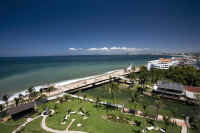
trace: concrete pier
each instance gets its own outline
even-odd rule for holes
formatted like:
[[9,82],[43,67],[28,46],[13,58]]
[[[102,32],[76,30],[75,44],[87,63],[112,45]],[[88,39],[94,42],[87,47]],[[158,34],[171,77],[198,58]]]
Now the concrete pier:
[[120,79],[120,76],[124,76],[130,73],[125,69],[120,69],[118,70],[117,70],[110,72],[100,75],[93,76],[90,78],[85,79],[77,81],[64,85],[56,85],[55,88],[57,88],[57,91],[50,93],[49,96],[56,95],[60,94],[64,92],[70,92],[74,90],[74,91],[77,90],[77,91],[80,90],[85,89],[98,85],[110,82],[110,80]]

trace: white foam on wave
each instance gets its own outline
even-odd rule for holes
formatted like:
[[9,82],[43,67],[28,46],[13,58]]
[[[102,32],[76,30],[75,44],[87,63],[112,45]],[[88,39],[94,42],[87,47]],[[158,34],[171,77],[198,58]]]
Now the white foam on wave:
[[114,72],[118,71],[120,70],[115,70],[107,72],[106,72],[102,74],[90,76],[82,78],[75,79],[69,80],[59,82],[52,84],[56,87],[57,86],[62,86],[72,83],[77,82],[83,80],[85,80],[98,77],[99,76],[104,76],[102,75],[110,74]]
[[[57,82],[47,85],[42,85],[36,86],[34,87],[35,91],[39,92],[40,90],[44,88],[48,88],[50,86],[56,86],[54,87],[62,86],[76,82],[83,80],[86,80],[91,78],[95,78],[99,76],[104,76],[102,75],[110,74],[114,72],[118,71],[120,70],[111,70],[113,71],[109,71],[102,74],[90,76],[82,78],[72,79],[73,80],[68,80]],[[18,92],[11,96],[8,101],[12,101],[16,98],[18,98],[21,93],[24,97],[25,96],[29,94],[28,91],[28,89],[23,90],[25,91]],[[1,100],[0,99],[0,104],[4,104],[5,102]]]

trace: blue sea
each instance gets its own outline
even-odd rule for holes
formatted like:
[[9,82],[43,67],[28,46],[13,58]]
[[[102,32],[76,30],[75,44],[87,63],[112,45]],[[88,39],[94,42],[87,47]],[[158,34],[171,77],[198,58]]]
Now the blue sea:
[[145,64],[150,60],[157,59],[161,57],[166,57],[164,56],[140,55],[112,55],[114,56],[108,55],[99,55],[94,56],[63,56],[41,57],[0,57],[0,94],[5,94],[5,93],[10,95],[34,86],[52,83],[65,80],[69,80],[79,78],[85,77],[97,74],[102,74],[102,73],[116,69],[128,67],[130,63],[131,64],[137,66]]

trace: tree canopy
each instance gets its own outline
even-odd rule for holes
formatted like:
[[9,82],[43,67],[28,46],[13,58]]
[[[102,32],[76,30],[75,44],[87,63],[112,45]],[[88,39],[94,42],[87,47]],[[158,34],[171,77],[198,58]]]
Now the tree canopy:
[[170,67],[170,68],[166,70],[156,69],[151,69],[149,72],[144,66],[142,66],[140,72],[136,74],[136,77],[140,79],[140,80],[144,80],[146,82],[155,83],[159,80],[171,80],[169,81],[180,83],[184,85],[195,86],[200,86],[200,70],[197,70],[195,67],[191,66],[180,66]]

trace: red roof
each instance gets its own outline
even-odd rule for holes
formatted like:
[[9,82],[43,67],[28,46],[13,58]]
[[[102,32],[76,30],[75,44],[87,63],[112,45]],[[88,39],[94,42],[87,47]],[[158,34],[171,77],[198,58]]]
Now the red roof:
[[185,90],[192,92],[200,92],[200,87],[187,86],[184,86]]

